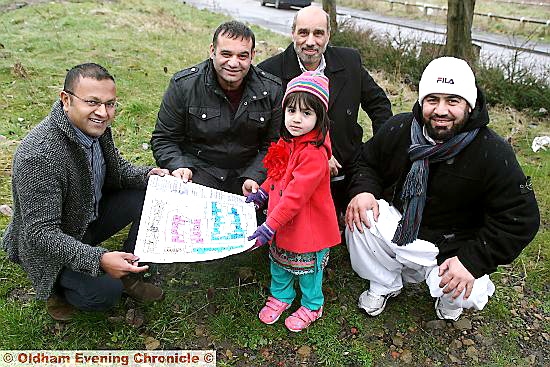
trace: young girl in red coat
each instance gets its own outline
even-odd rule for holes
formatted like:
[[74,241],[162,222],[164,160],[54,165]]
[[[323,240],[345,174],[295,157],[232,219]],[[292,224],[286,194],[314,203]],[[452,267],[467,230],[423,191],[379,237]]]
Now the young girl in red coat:
[[306,72],[289,82],[282,102],[286,120],[281,128],[281,139],[270,147],[264,160],[268,178],[255,193],[249,195],[245,201],[255,203],[257,209],[262,209],[269,196],[267,218],[248,239],[256,239],[256,245],[260,246],[272,240],[269,251],[271,276],[270,295],[259,314],[260,320],[266,324],[272,324],[277,321],[282,313],[290,307],[296,295],[294,280],[297,276],[302,294],[301,307],[285,320],[286,327],[293,332],[301,331],[322,316],[324,300],[322,289],[323,270],[328,260],[329,248],[340,243],[340,234],[330,190],[330,174],[328,160],[331,155],[331,148],[328,133],[330,121],[327,114],[329,97],[328,79],[324,75],[313,72]]

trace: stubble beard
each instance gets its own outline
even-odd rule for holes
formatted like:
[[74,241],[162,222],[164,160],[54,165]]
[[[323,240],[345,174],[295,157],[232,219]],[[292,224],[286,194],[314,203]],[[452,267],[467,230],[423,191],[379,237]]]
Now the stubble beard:
[[324,47],[320,48],[318,54],[314,55],[308,55],[304,53],[303,52],[302,48],[298,47],[295,42],[293,42],[295,51],[304,66],[313,65],[317,65],[320,63],[322,56],[325,51],[327,46],[325,45]]

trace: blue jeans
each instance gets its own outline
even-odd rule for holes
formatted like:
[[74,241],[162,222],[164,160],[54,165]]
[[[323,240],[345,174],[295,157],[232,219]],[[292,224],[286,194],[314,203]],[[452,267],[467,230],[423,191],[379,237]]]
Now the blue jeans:
[[[130,224],[132,224],[127,237],[123,245],[122,251],[132,253],[135,247],[145,192],[144,190],[120,190],[118,191],[104,193],[99,205],[98,218],[88,226],[87,230],[83,237],[82,242],[95,246],[109,238]],[[95,277],[85,273],[74,271],[65,267],[61,272],[56,283],[57,290],[67,301],[78,309],[88,311],[104,311],[116,305],[120,299],[123,288],[121,280],[112,278],[107,274]]]

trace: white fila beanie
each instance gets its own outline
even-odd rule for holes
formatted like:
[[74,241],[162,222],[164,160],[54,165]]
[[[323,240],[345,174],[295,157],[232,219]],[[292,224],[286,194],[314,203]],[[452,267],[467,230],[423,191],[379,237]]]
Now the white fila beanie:
[[428,95],[433,93],[458,95],[466,100],[472,109],[475,107],[477,96],[477,89],[475,83],[475,78],[472,70],[465,60],[452,57],[441,57],[431,61],[424,70],[419,85],[419,104],[422,106],[423,99]]

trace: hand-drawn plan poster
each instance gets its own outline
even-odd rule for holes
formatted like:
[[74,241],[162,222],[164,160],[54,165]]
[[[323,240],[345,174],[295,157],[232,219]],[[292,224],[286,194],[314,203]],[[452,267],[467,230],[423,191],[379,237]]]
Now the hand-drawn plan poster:
[[247,241],[247,236],[251,235],[257,227],[255,208],[252,203],[245,203],[244,197],[192,183],[184,183],[179,179],[172,176],[161,176],[153,175],[149,178],[134,254],[139,257],[141,262],[167,263],[180,262],[192,262],[216,259],[239,253],[251,248],[255,241]]

